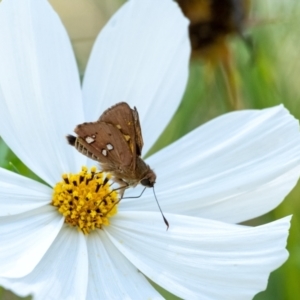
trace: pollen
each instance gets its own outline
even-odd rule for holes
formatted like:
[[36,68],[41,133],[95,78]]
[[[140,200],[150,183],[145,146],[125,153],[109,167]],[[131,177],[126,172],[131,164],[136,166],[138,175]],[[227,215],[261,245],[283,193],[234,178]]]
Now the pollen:
[[96,167],[92,167],[89,172],[87,167],[84,166],[79,174],[62,174],[62,182],[58,182],[54,188],[52,203],[65,218],[65,223],[77,228],[85,234],[89,234],[92,230],[101,229],[103,225],[109,225],[109,218],[117,213],[117,206],[120,201],[120,196],[117,190],[111,189],[111,175],[107,173],[96,173]]

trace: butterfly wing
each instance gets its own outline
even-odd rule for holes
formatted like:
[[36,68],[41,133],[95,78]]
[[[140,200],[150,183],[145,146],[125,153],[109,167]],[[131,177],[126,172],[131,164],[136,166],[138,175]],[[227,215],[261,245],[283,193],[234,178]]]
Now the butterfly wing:
[[133,156],[129,147],[120,130],[113,125],[105,122],[98,121],[91,123],[84,123],[77,126],[74,131],[78,136],[75,145],[78,151],[91,158],[99,162],[104,170],[106,171],[118,169],[125,169],[131,166],[133,162]]
[[124,102],[122,102],[115,105],[108,109],[100,116],[99,121],[102,121],[106,123],[114,125],[120,131],[132,152],[133,158],[133,170],[136,166],[136,155],[139,156],[141,155],[143,145],[143,141],[142,136],[138,113],[136,109],[132,110],[128,104]]
[[143,141],[141,128],[139,118],[138,112],[135,106],[133,111],[132,109],[132,111],[134,120],[135,128],[135,132],[136,140],[135,138],[136,146],[136,151],[138,156],[141,156],[143,145],[144,144]]

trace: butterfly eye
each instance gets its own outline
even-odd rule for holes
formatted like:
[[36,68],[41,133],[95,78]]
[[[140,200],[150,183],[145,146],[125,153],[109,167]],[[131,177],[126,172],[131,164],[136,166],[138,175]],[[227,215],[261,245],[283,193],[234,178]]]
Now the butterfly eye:
[[143,179],[139,182],[144,186],[149,187],[153,187],[153,182],[149,182],[151,181],[147,178]]

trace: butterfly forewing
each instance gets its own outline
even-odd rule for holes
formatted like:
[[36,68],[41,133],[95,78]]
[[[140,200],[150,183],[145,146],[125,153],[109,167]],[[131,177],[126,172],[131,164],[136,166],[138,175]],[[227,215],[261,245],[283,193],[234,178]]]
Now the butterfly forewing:
[[[132,152],[134,158],[136,158],[136,155],[140,156],[142,151],[143,143],[138,113],[136,109],[132,110],[126,102],[122,102],[115,105],[108,109],[100,116],[99,121],[101,121],[112,124],[118,128],[127,142]],[[133,166],[134,170],[136,166],[136,160],[134,159]]]
[[135,106],[133,111],[132,109],[132,111],[135,127],[135,132],[136,152],[138,156],[141,156],[143,145],[143,140],[142,136],[141,127],[140,125],[138,112]]
[[[93,159],[98,161],[102,164],[108,165],[114,167],[127,168],[131,166],[133,162],[133,157],[128,145],[126,141],[123,137],[121,132],[114,125],[99,121],[97,122],[89,123],[85,123],[77,126],[74,131],[78,134],[78,143],[83,145],[86,149],[94,155]],[[77,148],[81,152],[85,154],[84,152]]]

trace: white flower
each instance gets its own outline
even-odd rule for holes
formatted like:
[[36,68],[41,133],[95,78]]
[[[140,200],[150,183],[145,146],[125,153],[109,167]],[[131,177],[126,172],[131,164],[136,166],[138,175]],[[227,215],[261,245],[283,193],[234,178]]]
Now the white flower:
[[[72,132],[76,125],[85,121],[95,121],[104,110],[117,102],[125,101],[139,109],[145,144],[144,153],[148,151],[169,121],[181,99],[188,75],[189,46],[186,21],[172,0],[131,0],[112,18],[97,40],[89,62],[81,92],[76,65],[68,38],[57,16],[45,0],[3,0],[0,7],[0,135],[22,161],[49,185],[45,185],[0,168],[0,283],[20,295],[33,294],[35,299],[162,299],[143,274],[172,293],[186,299],[250,299],[258,292],[266,288],[269,273],[281,265],[287,258],[286,245],[290,216],[266,225],[253,228],[233,224],[264,214],[279,204],[295,184],[299,176],[300,142],[297,121],[281,106],[263,110],[249,110],[227,114],[208,123],[150,157],[147,161],[157,174],[156,193],[171,227],[167,232],[159,213],[150,188],[140,199],[125,199],[120,203],[117,214],[110,219],[110,225],[86,235],[64,224],[64,219],[51,204],[53,188],[64,173],[76,173],[87,163],[86,158],[65,142],[65,135]],[[136,195],[137,189],[127,193]]]

